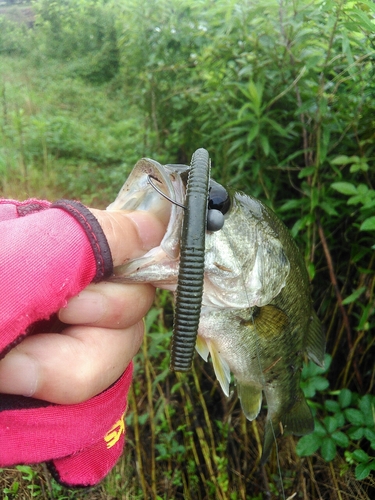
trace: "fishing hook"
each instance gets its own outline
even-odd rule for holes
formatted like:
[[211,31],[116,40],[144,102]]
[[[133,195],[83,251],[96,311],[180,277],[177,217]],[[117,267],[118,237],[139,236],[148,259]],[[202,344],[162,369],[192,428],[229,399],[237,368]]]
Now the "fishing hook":
[[153,183],[151,179],[159,180],[157,178],[152,176],[149,173],[147,177],[147,182],[163,197],[172,203],[186,210],[188,208],[187,207],[174,200],[169,197],[163,192]]

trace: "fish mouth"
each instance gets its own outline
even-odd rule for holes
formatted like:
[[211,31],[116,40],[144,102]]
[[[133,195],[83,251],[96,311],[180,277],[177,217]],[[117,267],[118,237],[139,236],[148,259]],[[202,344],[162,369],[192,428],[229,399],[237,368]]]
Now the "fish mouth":
[[185,193],[189,167],[186,165],[162,165],[156,161],[148,158],[143,158],[137,162],[114,202],[107,207],[107,210],[128,210],[132,211],[137,210],[147,211],[152,213],[163,221],[169,220],[169,224],[175,221],[178,205],[183,205],[185,198]]
[[152,249],[143,256],[115,268],[113,279],[119,281],[145,281],[174,290],[177,280],[177,269],[173,266],[174,271],[166,276],[164,281],[160,276],[160,270],[152,266],[153,262],[167,261],[171,262],[178,261],[180,248],[181,230],[184,213],[184,207],[189,166],[180,164],[173,164],[162,165],[156,161],[148,158],[143,158],[137,162],[113,203],[108,206],[107,210],[147,211],[153,214],[165,223],[167,227],[165,234],[159,246]]

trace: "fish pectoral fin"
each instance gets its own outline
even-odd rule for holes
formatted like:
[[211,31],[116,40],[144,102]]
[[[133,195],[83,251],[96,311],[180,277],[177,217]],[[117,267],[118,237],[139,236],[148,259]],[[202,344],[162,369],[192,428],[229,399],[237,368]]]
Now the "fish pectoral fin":
[[199,335],[197,336],[196,345],[196,349],[199,355],[207,362],[208,359],[209,349],[205,340],[205,339]]
[[207,339],[207,345],[211,355],[215,374],[220,384],[225,395],[229,396],[230,373],[230,369],[228,364],[217,349],[214,343]]
[[251,421],[255,419],[258,415],[260,411],[262,402],[262,388],[251,385],[246,385],[241,383],[237,383],[237,388],[238,394],[241,404],[242,409],[247,419]]
[[321,324],[315,312],[313,311],[309,327],[306,338],[306,343],[305,347],[308,357],[314,362],[320,366],[324,366],[325,344],[326,346],[325,337]]
[[282,331],[285,329],[289,322],[289,318],[282,310],[275,306],[271,305],[267,305],[260,308],[254,318],[254,324],[256,328],[257,333],[261,336],[267,338],[272,339],[281,335]]
[[267,416],[263,442],[263,447],[261,461],[262,466],[266,462],[268,458],[275,440],[281,433],[286,434],[292,434],[300,436],[310,433],[314,430],[314,419],[301,390],[296,401],[296,402],[288,412],[280,416],[279,414],[270,416]]

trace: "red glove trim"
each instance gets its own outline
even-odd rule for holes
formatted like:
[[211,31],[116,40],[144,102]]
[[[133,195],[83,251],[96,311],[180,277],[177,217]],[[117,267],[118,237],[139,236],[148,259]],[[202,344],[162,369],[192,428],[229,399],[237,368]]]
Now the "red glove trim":
[[99,223],[93,214],[83,205],[77,201],[61,199],[54,202],[51,206],[51,208],[59,208],[66,211],[80,223],[86,234],[90,242],[95,258],[97,266],[97,270],[92,282],[98,282],[110,276],[113,271],[113,264],[111,252],[105,235]]

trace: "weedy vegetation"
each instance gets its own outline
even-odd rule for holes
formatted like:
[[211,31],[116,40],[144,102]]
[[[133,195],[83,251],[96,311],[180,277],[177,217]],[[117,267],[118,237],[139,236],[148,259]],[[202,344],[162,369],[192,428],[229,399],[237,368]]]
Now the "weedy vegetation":
[[136,161],[144,155],[162,162],[187,163],[197,147],[207,148],[213,160],[213,179],[253,195],[270,205],[291,230],[303,252],[312,283],[315,306],[327,334],[327,357],[324,369],[308,363],[302,371],[302,387],[315,416],[315,432],[300,439],[284,437],[263,469],[258,467],[264,418],[250,423],[242,415],[235,390],[227,399],[219,388],[211,366],[196,358],[192,372],[184,375],[169,372],[169,351],[172,317],[171,296],[160,292],[146,320],[147,336],[135,362],[135,373],[127,417],[127,447],[123,458],[103,484],[93,491],[69,492],[52,481],[42,466],[2,469],[0,476],[0,490],[3,498],[199,499],[262,500],[270,498],[335,499],[372,499],[375,494],[375,399],[374,395],[375,287],[375,118],[375,4],[369,0],[352,1],[344,0],[118,0],[4,1],[0,8],[0,195],[25,199],[29,196],[77,198],[90,205],[104,208],[114,197]]

